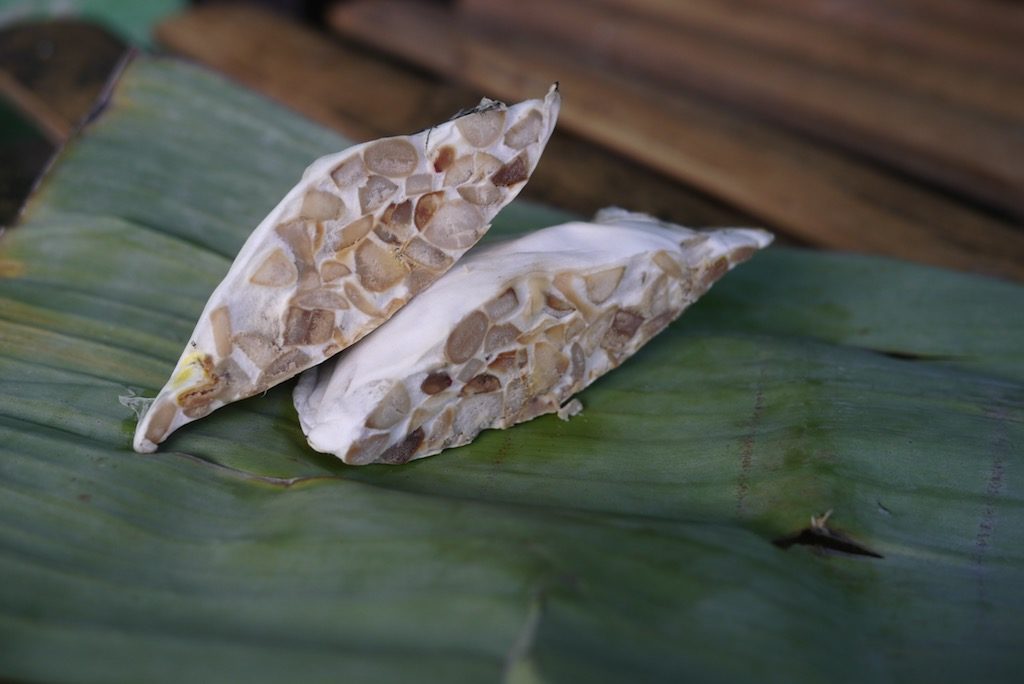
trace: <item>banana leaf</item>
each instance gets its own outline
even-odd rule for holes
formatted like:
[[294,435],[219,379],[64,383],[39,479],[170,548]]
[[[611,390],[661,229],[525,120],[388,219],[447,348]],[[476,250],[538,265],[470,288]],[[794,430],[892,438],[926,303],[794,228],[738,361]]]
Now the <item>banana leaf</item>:
[[[474,444],[403,466],[347,467],[306,447],[290,402],[290,383],[217,412],[177,432],[156,454],[138,455],[129,449],[135,419],[119,395],[153,395],[167,377],[206,299],[249,232],[315,157],[349,144],[338,136],[221,78],[180,62],[144,57],[127,67],[104,113],[64,150],[14,226],[0,238],[0,678],[21,681],[471,682],[768,681],[1013,681],[1021,669],[1024,603],[1024,288],[1015,284],[865,256],[772,247],[735,271],[634,358],[581,394],[585,412],[566,423],[550,415],[506,431],[486,431]],[[563,214],[518,201],[500,215],[491,237],[527,230],[562,219]]]

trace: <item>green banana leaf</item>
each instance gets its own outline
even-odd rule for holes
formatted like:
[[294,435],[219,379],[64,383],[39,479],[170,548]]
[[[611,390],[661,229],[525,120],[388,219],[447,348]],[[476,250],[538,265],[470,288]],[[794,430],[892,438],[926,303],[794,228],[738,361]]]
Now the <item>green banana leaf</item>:
[[[581,394],[585,412],[566,423],[550,415],[510,430],[485,432],[474,444],[403,466],[347,467],[306,447],[290,402],[291,382],[179,430],[155,455],[137,455],[129,448],[135,420],[119,395],[153,395],[166,379],[205,301],[245,237],[315,156],[345,147],[343,139],[218,77],[176,61],[140,57],[126,70],[105,113],[64,150],[14,227],[0,238],[0,679],[55,682],[432,682],[771,681],[800,682],[1013,681],[1024,664],[1024,462],[1024,287],[1013,284],[866,256],[771,248],[735,271],[637,356]],[[501,214],[491,236],[526,230],[561,219],[557,212],[518,202]]]

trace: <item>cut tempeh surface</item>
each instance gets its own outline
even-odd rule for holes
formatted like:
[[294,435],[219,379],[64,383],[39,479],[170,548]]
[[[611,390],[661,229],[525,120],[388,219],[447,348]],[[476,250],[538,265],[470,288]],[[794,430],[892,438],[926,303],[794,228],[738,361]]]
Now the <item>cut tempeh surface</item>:
[[150,452],[174,430],[226,404],[259,393],[327,359],[365,336],[441,275],[485,234],[494,215],[519,193],[532,172],[553,130],[561,101],[554,85],[544,98],[509,106],[485,99],[478,108],[418,134],[375,140],[317,160],[307,169],[299,182],[258,226],[241,249],[224,280],[213,292],[172,374],[138,424],[133,445],[138,452]]
[[303,430],[314,450],[335,454],[348,464],[402,463],[470,442],[484,428],[505,428],[547,413],[569,414],[579,406],[565,404],[576,393],[632,355],[729,270],[771,242],[771,234],[757,229],[728,229],[700,232],[613,208],[600,212],[593,223],[575,222],[548,228],[522,238],[477,249],[375,333],[330,362],[303,374],[293,396]]

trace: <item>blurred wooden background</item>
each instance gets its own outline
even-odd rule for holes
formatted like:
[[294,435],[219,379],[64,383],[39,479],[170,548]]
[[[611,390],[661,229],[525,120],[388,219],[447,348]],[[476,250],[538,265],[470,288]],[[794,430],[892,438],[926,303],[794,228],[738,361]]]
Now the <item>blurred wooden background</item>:
[[[541,95],[552,81],[560,81],[564,103],[559,129],[524,195],[583,214],[613,203],[691,225],[749,224],[770,227],[786,242],[891,256],[1024,281],[1024,4],[1001,0],[339,0],[338,1],[201,2],[186,7],[154,27],[159,48],[213,68],[357,140],[420,130],[487,96],[510,101]],[[0,142],[0,223],[10,219],[47,156],[87,118],[128,48],[104,30],[74,20],[0,26],[0,97],[7,105]]]

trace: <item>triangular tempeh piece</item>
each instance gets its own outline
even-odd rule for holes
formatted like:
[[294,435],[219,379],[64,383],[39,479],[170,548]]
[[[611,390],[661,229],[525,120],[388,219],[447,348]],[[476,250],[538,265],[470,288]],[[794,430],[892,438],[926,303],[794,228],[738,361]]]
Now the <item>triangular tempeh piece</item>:
[[321,367],[305,372],[293,393],[302,428],[314,450],[335,454],[349,464],[402,463],[470,442],[484,428],[504,428],[560,409],[573,395],[629,357],[679,315],[728,270],[771,242],[771,234],[755,229],[722,229],[699,232],[619,210],[605,210],[591,223],[570,223],[541,230],[521,238],[476,249],[401,312],[357,345]]
[[313,162],[300,181],[257,227],[210,298],[170,378],[139,423],[133,444],[137,451],[150,452],[174,430],[230,402],[257,394],[336,354],[372,331],[444,272],[483,236],[496,213],[517,195],[532,172],[555,125],[561,99],[554,86],[543,100],[529,100],[510,107],[487,99],[474,111],[414,135],[387,138],[355,146]]

